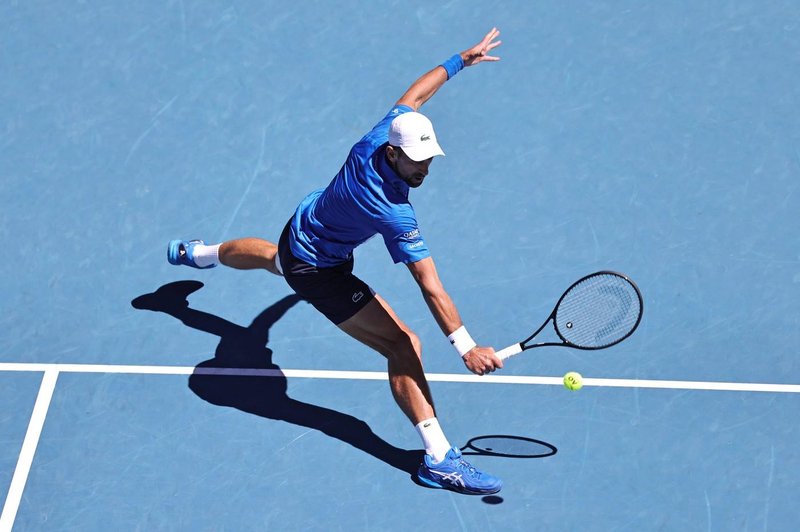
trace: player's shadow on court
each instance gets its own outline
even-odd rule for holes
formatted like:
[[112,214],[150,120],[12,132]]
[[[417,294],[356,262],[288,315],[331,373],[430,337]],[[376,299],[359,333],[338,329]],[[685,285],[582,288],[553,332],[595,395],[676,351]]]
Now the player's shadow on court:
[[214,358],[198,364],[189,379],[189,388],[201,398],[215,405],[230,407],[265,418],[282,421],[317,430],[342,441],[396,468],[414,476],[423,454],[422,450],[412,451],[400,449],[391,445],[374,433],[367,423],[350,415],[324,407],[295,400],[287,395],[287,380],[277,365],[272,362],[273,351],[267,347],[270,328],[292,307],[303,299],[295,295],[285,297],[262,312],[246,327],[235,324],[215,315],[190,308],[187,299],[190,294],[200,289],[204,285],[197,281],[179,281],[164,285],[154,292],[137,297],[131,303],[134,308],[166,313],[192,328],[218,336],[219,341]]

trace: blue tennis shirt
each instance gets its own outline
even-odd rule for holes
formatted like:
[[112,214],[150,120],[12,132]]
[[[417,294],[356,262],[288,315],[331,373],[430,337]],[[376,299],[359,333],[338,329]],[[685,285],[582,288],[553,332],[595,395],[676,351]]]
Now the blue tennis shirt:
[[332,267],[350,260],[355,247],[377,234],[381,234],[394,262],[412,263],[429,257],[430,253],[420,233],[414,210],[408,199],[409,188],[389,166],[383,146],[387,144],[389,127],[394,117],[414,110],[404,104],[394,107],[369,133],[353,146],[343,166],[327,187],[314,191],[301,201],[290,222],[290,250],[297,258],[318,267]]

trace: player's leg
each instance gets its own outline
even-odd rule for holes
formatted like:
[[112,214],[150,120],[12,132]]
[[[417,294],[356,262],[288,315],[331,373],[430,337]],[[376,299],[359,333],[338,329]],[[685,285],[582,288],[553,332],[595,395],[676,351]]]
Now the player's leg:
[[418,338],[397,316],[388,304],[380,296],[375,295],[374,299],[370,302],[355,315],[338,325],[346,333],[387,357],[390,386],[395,399],[402,410],[414,425],[436,416],[433,401],[427,381],[425,377],[421,359],[421,345]]
[[203,240],[171,240],[168,246],[168,261],[175,265],[184,265],[202,269],[212,268],[219,264],[242,270],[263,269],[277,275],[281,274],[277,258],[277,246],[273,243],[263,239],[250,237],[232,240],[219,244],[206,245]]
[[249,237],[224,242],[220,247],[218,253],[220,263],[233,268],[245,270],[254,269],[263,269],[280,276],[281,272],[276,265],[277,245],[264,239]]
[[502,487],[502,481],[494,476],[481,472],[466,462],[458,448],[451,447],[443,433],[436,418],[432,399],[421,361],[421,345],[419,339],[397,316],[388,304],[377,294],[374,299],[347,320],[338,324],[343,331],[384,355],[388,361],[388,370],[391,389],[397,403],[415,426],[426,447],[426,454],[416,477],[424,484],[431,487],[450,489],[461,493],[474,494],[497,493]]

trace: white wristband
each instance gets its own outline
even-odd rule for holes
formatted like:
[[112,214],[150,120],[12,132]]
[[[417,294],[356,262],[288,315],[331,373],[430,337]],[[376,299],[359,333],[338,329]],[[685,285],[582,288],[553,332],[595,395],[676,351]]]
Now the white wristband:
[[463,325],[447,337],[459,354],[462,357],[477,345],[464,326]]

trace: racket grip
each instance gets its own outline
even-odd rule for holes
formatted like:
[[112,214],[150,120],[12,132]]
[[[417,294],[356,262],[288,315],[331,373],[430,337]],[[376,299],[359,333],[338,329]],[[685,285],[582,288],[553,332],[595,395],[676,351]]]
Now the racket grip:
[[520,343],[516,343],[495,353],[500,359],[500,360],[504,360],[514,355],[519,354],[523,350]]

